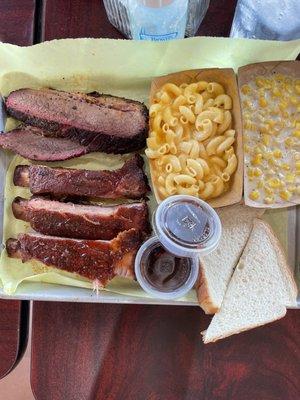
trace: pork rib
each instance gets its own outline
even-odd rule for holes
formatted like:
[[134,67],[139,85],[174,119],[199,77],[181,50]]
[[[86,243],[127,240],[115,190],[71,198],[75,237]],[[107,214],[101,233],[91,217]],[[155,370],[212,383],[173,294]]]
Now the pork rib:
[[122,232],[114,239],[110,241],[103,241],[83,240],[63,238],[47,236],[36,234],[20,234],[17,239],[8,239],[6,243],[6,249],[9,257],[18,258],[25,262],[29,261],[33,259],[41,262],[47,266],[53,267],[77,274],[86,278],[99,281],[101,286],[105,286],[116,275],[130,278],[134,278],[134,259],[141,242],[141,237],[139,232],[132,228],[131,230]]
[[68,138],[84,146],[88,146],[89,151],[103,151],[109,153],[126,153],[142,149],[146,143],[146,136],[148,128],[148,112],[145,105],[136,101],[108,95],[89,95],[81,93],[69,93],[45,88],[40,90],[28,89],[21,89],[13,92],[6,98],[6,107],[8,114],[30,125],[44,129],[51,132],[53,136]]
[[14,173],[14,184],[18,186],[29,187],[31,192],[38,195],[51,194],[56,197],[60,197],[68,195],[73,196],[81,196],[97,198],[109,198],[107,199],[125,198],[138,199],[145,196],[149,189],[147,178],[143,171],[143,158],[137,154],[123,164],[121,169],[110,171],[106,170],[98,171],[82,170],[62,168],[51,168],[39,165],[25,165],[17,166]]
[[32,228],[36,231],[45,235],[94,240],[104,239],[105,240],[110,240],[117,236],[120,232],[134,228],[144,234],[149,233],[148,208],[146,202],[127,204],[112,206],[85,205],[70,203],[64,203],[47,199],[42,197],[34,197],[28,200],[17,197],[13,202],[12,207],[13,213],[16,218],[29,222]]
[[11,150],[25,158],[38,161],[59,161],[81,156],[89,152],[87,147],[80,144],[69,139],[52,137],[48,136],[46,131],[35,127],[23,125],[9,132],[0,134],[0,147]]

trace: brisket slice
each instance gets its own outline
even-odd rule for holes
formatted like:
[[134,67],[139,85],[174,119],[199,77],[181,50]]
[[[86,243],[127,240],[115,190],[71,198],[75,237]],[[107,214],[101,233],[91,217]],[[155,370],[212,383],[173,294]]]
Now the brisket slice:
[[146,106],[139,102],[109,95],[89,95],[81,93],[71,93],[48,89],[35,90],[31,89],[21,89],[11,93],[6,100],[6,108],[8,114],[26,123],[49,131],[54,136],[68,138],[84,146],[88,146],[89,151],[103,151],[109,153],[126,153],[139,150],[145,147],[148,125],[148,112]]
[[39,165],[32,165],[28,166],[24,165],[17,166],[14,173],[14,184],[18,186],[29,187],[31,192],[38,195],[50,194],[56,197],[71,196],[82,196],[96,198],[106,198],[111,199],[122,198],[127,198],[138,199],[144,197],[149,190],[148,181],[146,176],[143,171],[143,160],[141,156],[137,154],[130,159],[126,161],[120,169],[110,171],[106,170],[97,171],[61,168],[51,168]]
[[80,144],[69,139],[52,137],[47,137],[47,132],[39,128],[23,125],[9,132],[0,134],[0,147],[11,150],[25,158],[38,161],[59,161],[81,156],[88,152],[88,148]]
[[102,241],[71,239],[47,236],[36,234],[22,234],[18,235],[18,239],[8,239],[6,243],[6,249],[9,257],[18,258],[25,262],[32,260],[37,260],[48,266],[75,273],[92,280],[98,280],[101,286],[105,286],[116,275],[130,278],[134,278],[134,259],[141,242],[141,237],[139,232],[134,229],[120,233],[117,237],[110,241]]
[[17,197],[13,202],[12,207],[13,213],[16,218],[29,222],[32,228],[36,231],[45,235],[66,237],[71,238],[97,240],[101,239],[106,240],[110,240],[117,236],[120,232],[134,228],[144,234],[149,233],[148,209],[146,202],[109,206],[85,205],[70,203],[64,203],[40,197],[34,197],[28,200]]

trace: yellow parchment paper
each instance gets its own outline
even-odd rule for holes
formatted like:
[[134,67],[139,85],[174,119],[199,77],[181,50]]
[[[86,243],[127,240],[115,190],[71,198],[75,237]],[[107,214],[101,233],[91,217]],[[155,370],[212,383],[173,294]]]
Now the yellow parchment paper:
[[[153,77],[187,69],[215,67],[230,67],[235,69],[249,63],[271,60],[294,60],[300,52],[300,41],[281,42],[238,39],[200,37],[162,43],[99,39],[75,39],[57,40],[28,47],[20,47],[8,44],[0,44],[0,93],[4,96],[17,89],[27,87],[33,88],[48,87],[69,91],[80,91],[84,92],[97,91],[127,97],[148,103],[150,84]],[[43,267],[38,262],[24,263],[18,260],[8,258],[5,249],[0,256],[0,284],[2,283],[5,293],[13,294],[21,282],[25,280],[45,282],[87,288],[91,288],[91,282],[64,272]],[[15,157],[10,165],[6,178],[4,224],[4,241],[30,229],[27,223],[16,220],[12,214],[11,203],[15,196],[29,197],[30,193],[27,189],[14,187],[12,183],[12,176],[15,165],[29,163],[20,157]],[[93,153],[76,159],[58,163],[51,163],[52,166],[60,166],[93,169],[110,168],[117,168],[124,162],[120,156],[108,156],[101,153]],[[116,277],[106,289],[113,292],[131,296],[148,297],[135,282]],[[287,224],[285,211],[278,210],[276,214],[266,216],[277,230],[284,248],[287,240],[282,227]],[[182,301],[196,301],[195,292],[191,291]],[[7,129],[11,128],[15,122],[8,120]],[[152,197],[150,202],[151,208],[156,207]]]

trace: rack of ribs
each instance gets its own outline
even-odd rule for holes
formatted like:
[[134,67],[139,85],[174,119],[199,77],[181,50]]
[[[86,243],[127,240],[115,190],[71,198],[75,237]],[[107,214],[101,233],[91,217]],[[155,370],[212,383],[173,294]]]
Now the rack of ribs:
[[149,233],[150,227],[148,217],[148,208],[145,202],[123,204],[111,206],[65,203],[41,197],[33,197],[29,200],[18,197],[12,203],[13,214],[17,218],[29,222],[31,226],[35,231],[46,235],[71,238],[97,240],[101,239],[106,240],[110,240],[117,236],[120,232],[133,228],[145,235]]
[[73,273],[97,282],[103,287],[116,276],[120,276],[130,278],[134,278],[134,259],[142,240],[140,233],[134,229],[119,233],[117,237],[110,241],[92,240],[83,240],[46,236],[38,234],[19,234],[17,239],[8,239],[6,243],[6,250],[9,257],[17,258],[25,262],[32,260],[37,260],[47,266],[56,268]]
[[75,169],[63,168],[51,168],[46,166],[36,165],[21,165],[16,167],[14,174],[14,184],[17,186],[29,187],[32,194],[43,195],[50,194],[55,197],[74,196],[81,196],[93,198],[101,198],[112,199],[123,198],[138,199],[144,197],[150,189],[147,178],[143,171],[143,158],[136,153],[131,159],[127,160],[121,168],[116,170],[106,170],[96,171]]

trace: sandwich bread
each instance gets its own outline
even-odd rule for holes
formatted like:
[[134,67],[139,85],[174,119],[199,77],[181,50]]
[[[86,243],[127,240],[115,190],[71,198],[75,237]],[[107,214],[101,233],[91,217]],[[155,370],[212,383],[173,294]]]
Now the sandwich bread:
[[198,300],[201,308],[208,314],[214,314],[220,309],[230,278],[247,242],[253,226],[253,220],[263,214],[264,210],[252,208],[242,205],[236,205],[228,207],[224,207],[217,210],[222,224],[222,236],[218,248],[210,254],[202,257],[200,261],[201,265],[197,291]]
[[253,229],[244,251],[239,261],[231,279],[222,304],[220,311],[215,314],[207,330],[202,333],[204,343],[214,342],[222,338],[248,330],[282,318],[286,313],[286,307],[296,307],[297,287],[281,246],[269,225],[261,219],[255,219]]

